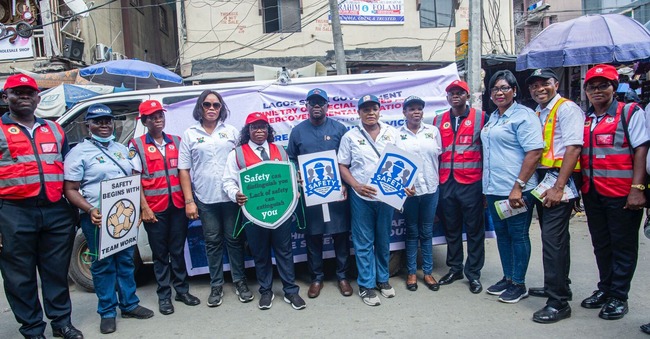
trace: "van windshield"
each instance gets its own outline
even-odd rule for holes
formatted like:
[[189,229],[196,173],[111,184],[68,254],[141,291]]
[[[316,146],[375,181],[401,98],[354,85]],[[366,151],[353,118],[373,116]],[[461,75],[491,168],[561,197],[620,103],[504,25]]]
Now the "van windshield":
[[[104,104],[111,108],[114,116],[114,127],[115,141],[126,145],[129,140],[133,138],[137,120],[139,114],[138,110],[141,100],[110,102]],[[73,146],[82,141],[84,138],[89,136],[89,132],[85,123],[84,118],[86,113],[85,108],[73,121],[63,126],[70,146]]]

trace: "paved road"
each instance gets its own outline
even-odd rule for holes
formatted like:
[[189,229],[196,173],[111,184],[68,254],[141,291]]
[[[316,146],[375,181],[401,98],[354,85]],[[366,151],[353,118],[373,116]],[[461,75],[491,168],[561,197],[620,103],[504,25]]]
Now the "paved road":
[[[458,281],[435,292],[424,289],[421,283],[418,291],[412,292],[405,290],[405,277],[401,275],[390,279],[398,295],[391,299],[382,298],[382,305],[378,307],[365,306],[357,295],[345,298],[338,293],[335,280],[329,278],[319,298],[307,300],[308,276],[304,271],[299,274],[302,295],[307,301],[307,309],[297,312],[282,301],[281,285],[278,279],[274,285],[276,296],[272,310],[262,311],[257,308],[258,293],[253,303],[241,304],[235,296],[230,283],[226,284],[224,303],[215,309],[204,305],[209,291],[209,282],[206,276],[191,278],[191,291],[202,299],[203,305],[191,307],[175,303],[176,313],[166,317],[158,313],[155,282],[151,281],[137,290],[143,305],[156,310],[156,315],[149,320],[118,319],[118,331],[110,336],[126,338],[271,338],[292,337],[315,338],[355,337],[360,338],[378,337],[382,338],[427,337],[444,335],[461,338],[480,337],[531,338],[650,338],[639,330],[639,325],[650,322],[650,296],[648,284],[650,280],[650,240],[641,236],[639,262],[630,295],[630,312],[625,318],[615,321],[600,320],[597,316],[599,310],[587,310],[579,306],[580,301],[595,289],[597,272],[584,216],[572,219],[572,261],[571,274],[574,297],[572,317],[556,324],[542,325],[531,321],[532,313],[543,306],[545,300],[531,297],[513,305],[498,302],[496,298],[485,293],[474,295],[469,292],[467,281]],[[102,337],[98,330],[99,318],[96,312],[96,298],[94,294],[79,291],[71,285],[74,324],[85,333],[87,339]],[[528,285],[541,285],[543,277],[538,223],[534,221],[531,227],[532,255],[527,277]],[[486,260],[482,281],[486,287],[502,277],[495,239],[487,239],[486,244]],[[8,306],[4,293],[0,291],[0,338],[19,338],[18,326]],[[439,278],[447,272],[444,262],[446,247],[437,245],[434,249],[435,277]],[[49,327],[45,335],[52,336]]]

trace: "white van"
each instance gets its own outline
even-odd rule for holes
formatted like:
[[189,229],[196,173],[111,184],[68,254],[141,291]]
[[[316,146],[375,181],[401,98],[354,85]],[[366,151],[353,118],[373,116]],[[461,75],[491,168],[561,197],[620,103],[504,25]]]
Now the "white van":
[[[87,108],[93,104],[100,103],[110,107],[115,117],[114,133],[118,142],[125,144],[134,137],[144,134],[145,130],[138,118],[138,108],[141,102],[151,99],[159,100],[167,111],[165,132],[180,135],[185,129],[196,122],[192,117],[192,110],[198,96],[205,90],[215,90],[221,94],[230,111],[227,122],[238,128],[242,127],[246,116],[253,112],[260,112],[268,116],[276,132],[276,142],[286,145],[291,127],[307,118],[304,102],[307,91],[317,87],[329,93],[330,104],[328,115],[350,127],[358,123],[356,109],[357,98],[367,94],[376,94],[382,102],[382,121],[397,126],[403,123],[401,102],[410,95],[417,95],[427,102],[425,120],[430,123],[435,115],[447,109],[444,90],[446,84],[458,78],[454,65],[439,70],[390,73],[381,73],[293,79],[289,84],[281,85],[271,81],[259,81],[165,88],[115,93],[94,97],[78,103],[57,120],[64,129],[69,142],[72,147],[89,135],[84,120]],[[93,287],[89,266],[91,260],[83,235],[80,230],[76,236],[69,277],[81,287],[90,291]],[[144,228],[140,226],[135,265],[152,263],[152,256]],[[394,219],[391,247],[393,251],[403,249],[404,225],[400,216]],[[302,234],[294,234],[294,260],[306,262],[306,245]],[[399,256],[391,256],[391,274],[397,273],[401,264]],[[207,269],[194,269],[188,261],[188,271],[190,275],[207,273]],[[444,243],[444,235],[435,233],[437,243]],[[325,258],[332,257],[334,252],[326,247]]]

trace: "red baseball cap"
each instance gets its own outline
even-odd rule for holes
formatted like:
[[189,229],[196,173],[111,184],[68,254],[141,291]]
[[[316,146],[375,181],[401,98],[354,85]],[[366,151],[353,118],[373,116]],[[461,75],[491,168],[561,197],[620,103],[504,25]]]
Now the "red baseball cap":
[[608,65],[601,64],[593,67],[586,72],[584,84],[588,82],[594,78],[600,77],[604,78],[608,80],[619,81],[618,73],[615,67]]
[[448,92],[455,88],[459,88],[465,90],[468,94],[469,92],[469,88],[467,83],[463,81],[459,80],[455,80],[447,86],[445,90],[447,92]]
[[8,77],[3,88],[5,90],[13,88],[22,87],[28,87],[33,89],[38,92],[40,91],[36,82],[32,77],[22,74],[16,74]]
[[267,117],[263,114],[256,112],[258,113],[252,113],[247,116],[245,123],[246,125],[251,124],[257,121],[263,121],[267,123],[268,124],[269,123]]
[[159,111],[161,111],[166,112],[166,111],[162,106],[159,101],[155,100],[146,100],[139,105],[139,108],[140,116],[147,116],[155,113]]

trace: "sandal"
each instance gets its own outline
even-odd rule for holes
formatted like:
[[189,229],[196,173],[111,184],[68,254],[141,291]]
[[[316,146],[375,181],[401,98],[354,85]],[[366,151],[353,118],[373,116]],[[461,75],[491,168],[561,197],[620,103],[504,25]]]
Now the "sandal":
[[434,291],[438,291],[440,286],[439,285],[437,281],[431,276],[433,275],[424,275],[424,282],[427,287],[431,290]]
[[416,291],[418,287],[417,282],[417,276],[414,274],[409,274],[407,277],[406,286],[409,291]]

